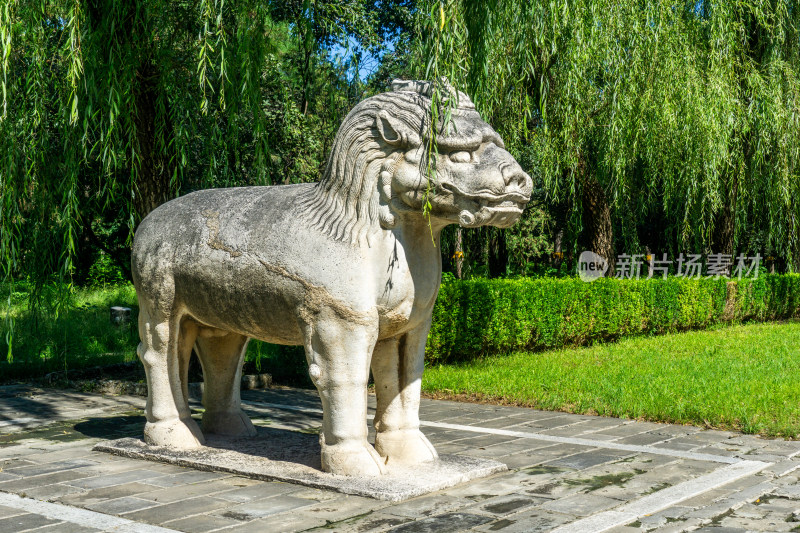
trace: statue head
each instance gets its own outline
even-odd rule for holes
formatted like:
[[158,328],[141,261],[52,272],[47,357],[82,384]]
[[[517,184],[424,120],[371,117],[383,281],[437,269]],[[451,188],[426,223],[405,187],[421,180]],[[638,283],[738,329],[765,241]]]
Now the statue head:
[[312,195],[314,223],[336,238],[357,241],[378,227],[391,228],[407,217],[422,217],[424,205],[428,203],[431,222],[441,227],[455,222],[466,228],[488,225],[507,227],[516,222],[530,198],[533,181],[505,149],[503,141],[490,125],[481,119],[469,97],[455,90],[445,81],[438,86],[450,115],[449,120],[439,119],[434,133],[431,126],[431,96],[435,86],[429,81],[394,81],[391,92],[379,94],[357,104],[344,120],[336,136],[324,175]]

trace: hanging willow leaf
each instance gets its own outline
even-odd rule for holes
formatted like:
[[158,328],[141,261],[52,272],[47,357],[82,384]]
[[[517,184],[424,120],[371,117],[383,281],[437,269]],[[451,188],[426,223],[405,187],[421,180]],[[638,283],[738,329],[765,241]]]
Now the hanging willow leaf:
[[202,187],[282,183],[317,180],[324,162],[327,144],[340,120],[367,90],[356,72],[337,67],[328,54],[333,45],[355,41],[360,48],[387,46],[391,20],[403,10],[394,4],[380,6],[361,0],[286,1],[236,0],[7,0],[0,3],[0,265],[0,280],[8,284],[20,279],[31,282],[30,308],[48,311],[49,287],[59,287],[57,302],[65,302],[73,282],[85,280],[98,248],[111,254],[123,272],[129,268],[129,245],[134,228],[152,209],[170,198]]
[[444,76],[471,95],[479,110],[495,126],[513,153],[530,164],[530,172],[541,178],[548,204],[570,203],[577,235],[590,233],[593,214],[585,206],[587,189],[598,186],[607,200],[612,224],[617,230],[614,247],[633,254],[654,242],[670,251],[766,251],[782,258],[789,268],[800,271],[800,121],[800,5],[796,1],[762,2],[756,0],[678,3],[658,0],[562,0],[550,2],[517,2],[465,0],[424,0],[419,13],[445,9],[448,25],[420,16],[414,62],[417,75],[432,79]]

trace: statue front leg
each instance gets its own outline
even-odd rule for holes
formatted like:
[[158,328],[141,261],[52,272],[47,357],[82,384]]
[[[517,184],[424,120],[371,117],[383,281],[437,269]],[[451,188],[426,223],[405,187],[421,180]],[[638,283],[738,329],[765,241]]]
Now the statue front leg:
[[375,476],[383,474],[385,461],[367,441],[367,389],[369,373],[369,363],[377,336],[377,324],[373,327],[349,323],[339,318],[318,319],[312,326],[306,326],[306,352],[310,375],[319,392],[323,407],[323,424],[320,436],[322,470],[336,474],[352,476]]
[[429,321],[422,326],[402,336],[379,342],[376,346],[371,365],[374,378],[377,400],[377,408],[374,423],[376,434],[375,449],[383,456],[388,457],[388,464],[415,464],[435,459],[439,456],[430,442],[419,429],[419,410],[422,376],[424,368],[424,353],[427,336],[430,326]]

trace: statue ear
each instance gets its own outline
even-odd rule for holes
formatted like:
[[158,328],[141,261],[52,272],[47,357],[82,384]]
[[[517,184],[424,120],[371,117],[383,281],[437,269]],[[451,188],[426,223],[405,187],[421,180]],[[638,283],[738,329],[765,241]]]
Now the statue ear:
[[385,111],[381,110],[376,114],[375,126],[384,142],[392,146],[400,146],[404,147],[415,146],[419,144],[419,138],[417,134],[409,129],[405,124],[391,116]]

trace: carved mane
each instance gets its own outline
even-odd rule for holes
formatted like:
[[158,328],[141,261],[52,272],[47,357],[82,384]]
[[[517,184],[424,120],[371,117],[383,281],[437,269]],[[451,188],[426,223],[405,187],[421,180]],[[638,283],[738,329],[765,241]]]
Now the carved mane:
[[[430,118],[430,82],[396,80],[392,85],[393,92],[379,94],[357,104],[345,118],[337,132],[322,178],[303,201],[304,210],[312,225],[337,240],[346,240],[354,243],[366,238],[369,232],[379,224],[379,210],[380,196],[378,184],[379,176],[385,165],[393,167],[399,152],[406,150],[387,145],[379,135],[376,125],[376,117],[379,111],[384,111],[423,138]],[[458,92],[459,108],[475,109],[466,95]],[[453,94],[454,90],[445,81],[445,88]]]

